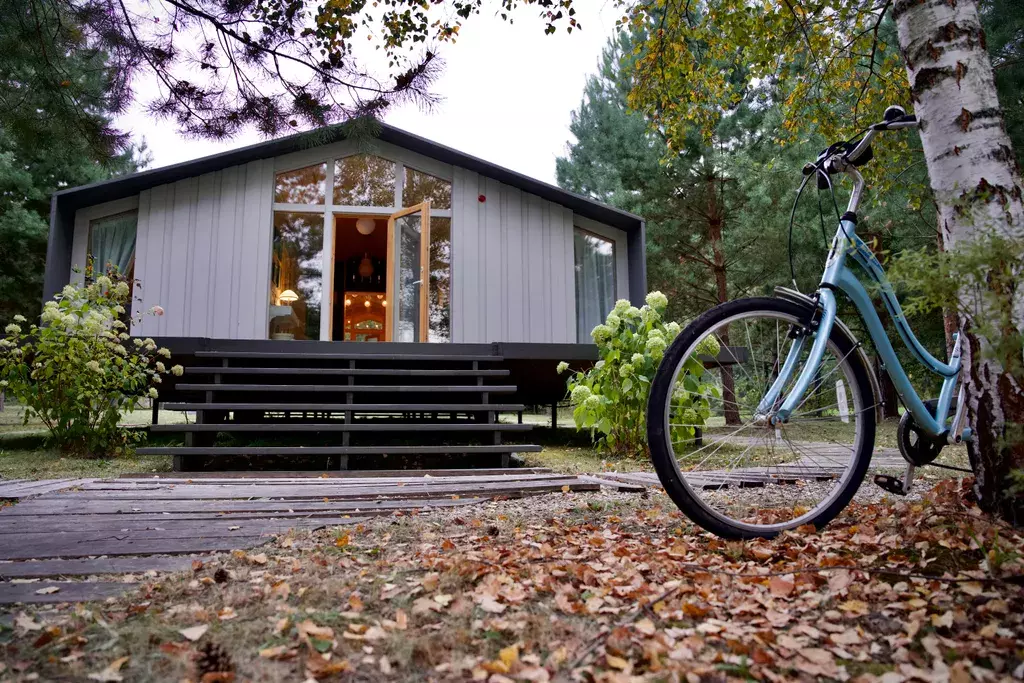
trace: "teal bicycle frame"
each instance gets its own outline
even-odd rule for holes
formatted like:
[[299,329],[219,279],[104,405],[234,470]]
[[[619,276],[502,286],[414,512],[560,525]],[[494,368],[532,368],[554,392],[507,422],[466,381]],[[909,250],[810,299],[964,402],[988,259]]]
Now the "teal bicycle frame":
[[[954,348],[948,363],[938,360],[925,349],[910,328],[882,267],[869,248],[856,234],[856,210],[864,185],[863,178],[848,160],[858,158],[859,150],[866,149],[874,135],[869,133],[853,152],[836,160],[833,168],[852,177],[855,184],[847,213],[843,215],[833,241],[817,293],[817,326],[809,334],[796,336],[779,373],[755,412],[775,424],[785,423],[796,409],[816,376],[836,319],[837,303],[836,292],[841,291],[854,303],[882,360],[899,396],[921,429],[932,436],[958,441],[970,438],[969,430],[964,430],[962,437],[956,434],[963,416],[964,399],[962,386],[952,429],[946,424],[961,369],[960,335],[955,335]],[[851,258],[879,288],[881,296],[905,346],[928,370],[944,378],[934,416],[914,389],[900,362],[867,290],[848,265]],[[799,364],[799,359],[809,338],[813,340],[807,359],[792,388],[773,414],[772,410]]]

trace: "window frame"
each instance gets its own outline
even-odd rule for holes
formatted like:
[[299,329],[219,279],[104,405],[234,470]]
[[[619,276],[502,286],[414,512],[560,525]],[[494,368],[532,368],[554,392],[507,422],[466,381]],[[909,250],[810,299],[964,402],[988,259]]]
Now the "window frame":
[[[334,290],[332,262],[335,243],[335,216],[339,214],[348,215],[368,215],[383,219],[403,209],[403,201],[405,170],[407,168],[444,180],[452,185],[452,204],[455,200],[454,168],[427,158],[407,158],[400,148],[395,148],[396,152],[377,149],[359,149],[350,144],[340,143],[281,157],[275,165],[270,187],[271,212],[270,240],[266,247],[272,250],[273,228],[273,215],[278,212],[322,214],[323,218],[322,286],[325,300],[321,304],[321,326],[319,340],[331,341],[333,309],[331,294]],[[358,206],[334,204],[335,165],[339,160],[358,155],[372,155],[393,163],[395,168],[395,188],[392,206]],[[292,204],[275,202],[275,182],[278,175],[320,164],[326,163],[324,204]],[[431,209],[430,217],[447,218],[454,224],[453,209]],[[454,282],[455,243],[450,235],[452,252],[450,281]],[[450,331],[455,329],[451,298],[448,299]],[[271,274],[268,269],[267,280],[269,284]],[[269,288],[266,302],[269,310]],[[266,332],[269,339],[269,324]]]
[[573,300],[576,307],[576,331],[577,343],[592,343],[592,339],[587,340],[581,339],[580,322],[580,311],[576,303],[576,285],[575,278],[576,272],[575,233],[579,233],[593,237],[603,242],[609,243],[612,248],[611,258],[612,270],[612,307],[618,296],[619,277],[618,270],[618,241],[614,238],[574,224],[573,229],[573,265],[574,277]]

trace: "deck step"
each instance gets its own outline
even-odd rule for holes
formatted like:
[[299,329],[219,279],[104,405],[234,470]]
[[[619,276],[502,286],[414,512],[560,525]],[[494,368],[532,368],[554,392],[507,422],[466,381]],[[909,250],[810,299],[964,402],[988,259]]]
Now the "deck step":
[[319,403],[242,403],[234,402],[212,403],[192,403],[182,402],[161,404],[161,409],[172,411],[224,410],[231,411],[251,410],[256,411],[286,411],[301,412],[305,411],[326,413],[335,412],[352,412],[356,413],[375,412],[390,412],[394,413],[415,412],[439,413],[460,412],[472,413],[491,412],[517,412],[526,410],[526,406],[522,404],[493,404],[471,403],[443,404],[421,403],[365,403],[342,404],[334,403],[327,404]]
[[185,368],[185,374],[192,375],[313,375],[416,377],[508,377],[511,371],[505,369],[472,370],[458,369],[365,368],[327,368],[305,367],[286,368],[282,367],[217,367],[201,366]]
[[529,431],[534,425],[528,424],[445,422],[419,423],[391,423],[383,421],[347,424],[323,423],[267,423],[245,424],[235,423],[193,424],[159,424],[150,426],[151,432],[157,433],[180,432],[203,433],[230,432],[274,432],[278,433],[293,432],[382,432],[484,432]]
[[327,360],[366,360],[396,362],[503,362],[503,357],[498,355],[446,354],[442,353],[430,354],[388,353],[319,353],[314,351],[304,352],[258,352],[236,351],[197,351],[194,355],[198,358],[212,358],[276,360],[297,360],[307,362]]
[[309,447],[297,446],[191,447],[178,446],[137,448],[136,453],[140,455],[195,455],[204,456],[277,455],[327,456],[332,455],[405,455],[416,456],[420,455],[475,454],[496,454],[538,452],[542,450],[542,446],[530,444],[503,444],[501,445],[454,445],[432,446],[321,446]]
[[255,392],[298,392],[321,393],[500,393],[514,393],[518,389],[513,385],[493,385],[489,386],[471,385],[342,385],[262,384],[248,384],[183,383],[176,385],[176,389],[183,391]]

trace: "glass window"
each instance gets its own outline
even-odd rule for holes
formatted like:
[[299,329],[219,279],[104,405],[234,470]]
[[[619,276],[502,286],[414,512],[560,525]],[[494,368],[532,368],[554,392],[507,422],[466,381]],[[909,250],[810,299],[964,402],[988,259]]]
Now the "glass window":
[[583,343],[592,341],[591,332],[593,328],[604,321],[607,315],[614,308],[615,294],[615,253],[614,242],[577,228],[574,232],[575,297],[577,316],[577,341]]
[[393,207],[395,203],[395,163],[372,155],[355,155],[335,161],[334,204],[342,206],[374,206]]
[[429,321],[428,342],[451,342],[450,308],[451,288],[451,218],[430,217],[430,251],[429,255],[430,269],[429,275],[430,279],[428,294],[428,317]]
[[269,307],[269,335],[271,339],[319,339],[322,295],[323,216],[318,214],[274,212],[273,255]]
[[129,325],[134,297],[134,272],[138,213],[134,210],[90,221],[87,249],[87,255],[92,267],[91,277],[114,270],[127,278],[130,289],[128,300],[125,304],[125,311],[121,321]]
[[306,204],[324,204],[325,197],[326,163],[319,164],[295,170],[278,173],[275,177],[275,188],[274,199],[275,203]]
[[432,209],[451,209],[451,183],[440,178],[410,168],[405,166],[403,194],[403,205],[408,207],[430,200]]
[[93,273],[105,273],[115,268],[119,274],[130,276],[133,270],[137,235],[137,213],[135,210],[90,221],[89,225],[88,256],[93,260]]

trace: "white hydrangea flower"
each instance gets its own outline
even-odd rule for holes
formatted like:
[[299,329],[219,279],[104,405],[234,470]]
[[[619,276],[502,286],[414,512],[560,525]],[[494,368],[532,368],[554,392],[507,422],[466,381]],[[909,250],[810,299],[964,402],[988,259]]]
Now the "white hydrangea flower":
[[610,338],[613,334],[613,330],[605,324],[599,324],[591,332],[592,337],[596,343],[600,343]]
[[14,323],[9,323],[5,328],[5,332],[8,334],[20,334],[22,330],[20,326]]
[[148,393],[149,397],[153,399],[157,399],[159,395],[159,394],[156,388],[150,388]]
[[645,361],[645,357],[640,353],[634,353],[631,357],[631,363],[637,366],[642,365]]
[[615,313],[621,316],[624,313],[631,307],[630,301],[626,299],[618,299],[615,303],[614,309],[613,309]]
[[578,385],[571,391],[571,402],[574,404],[579,404],[585,401],[592,393],[588,387],[584,385]]
[[114,292],[118,297],[123,298],[128,296],[130,292],[130,288],[127,282],[121,281],[116,286]]
[[78,291],[73,285],[69,284],[63,288],[61,293],[62,297],[67,298],[72,298],[78,295]]
[[601,397],[598,395],[590,395],[583,401],[583,405],[589,409],[596,409],[600,406],[601,402]]
[[674,337],[678,335],[681,329],[679,323],[672,321],[666,324],[666,330],[671,337]]
[[667,297],[659,291],[652,291],[646,296],[645,301],[647,305],[656,310],[660,310],[666,308],[668,304]]
[[100,365],[98,361],[94,360],[86,362],[85,367],[90,370],[97,373],[103,373],[103,370]]
[[96,284],[101,291],[105,292],[110,289],[112,285],[112,281],[107,275],[102,275],[96,279]]
[[178,377],[182,376],[183,372],[183,366],[179,365],[175,365],[171,367],[171,372],[174,376]]
[[155,365],[157,372],[161,373],[165,373],[166,369],[163,363],[159,361],[157,361]]
[[633,366],[627,363],[620,367],[619,373],[621,377],[626,378],[633,374],[633,370],[634,370]]
[[166,348],[161,348],[157,351],[158,355],[162,356],[166,358],[170,358],[171,356],[171,352]]
[[621,323],[620,317],[613,312],[608,315],[605,324],[613,331],[617,331]]
[[23,316],[19,314],[13,316],[13,321],[16,323],[23,323],[27,322],[27,319]]
[[561,374],[567,370],[569,366],[568,362],[563,361],[557,364],[556,370],[558,374]]

